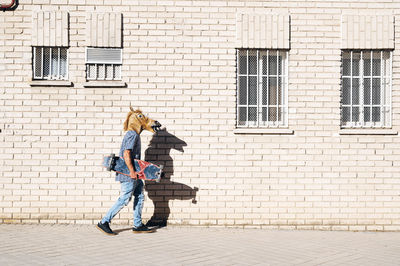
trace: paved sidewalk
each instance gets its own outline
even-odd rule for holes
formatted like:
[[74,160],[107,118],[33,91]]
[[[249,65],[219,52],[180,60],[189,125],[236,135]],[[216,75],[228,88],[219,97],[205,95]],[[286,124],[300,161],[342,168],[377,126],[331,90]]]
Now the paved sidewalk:
[[115,236],[104,235],[93,226],[81,225],[12,225],[0,224],[0,265],[219,265],[380,265],[400,265],[400,233],[369,233],[314,231],[274,231],[254,229],[237,229],[182,227],[165,227],[152,234],[132,234],[128,226],[112,226],[119,234]]

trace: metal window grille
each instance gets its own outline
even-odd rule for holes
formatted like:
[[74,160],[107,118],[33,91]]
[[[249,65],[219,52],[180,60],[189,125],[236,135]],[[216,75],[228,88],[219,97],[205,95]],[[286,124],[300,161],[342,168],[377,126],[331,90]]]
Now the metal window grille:
[[64,47],[33,47],[33,79],[52,80],[68,80],[68,48]]
[[121,80],[122,54],[122,49],[106,48],[86,48],[86,64],[87,80]]
[[288,50],[265,50],[243,49],[237,49],[237,127],[286,127],[288,124],[288,108],[287,104],[288,100]]
[[342,55],[341,116],[341,126],[344,128],[378,128],[391,127],[391,107],[392,67],[392,52],[384,50],[371,50],[351,51],[343,50]]

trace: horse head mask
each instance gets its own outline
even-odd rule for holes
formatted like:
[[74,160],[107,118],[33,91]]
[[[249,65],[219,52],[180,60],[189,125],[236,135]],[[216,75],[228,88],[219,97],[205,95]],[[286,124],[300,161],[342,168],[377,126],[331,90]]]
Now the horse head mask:
[[130,106],[130,110],[124,123],[124,130],[126,131],[128,130],[132,130],[139,134],[144,130],[147,130],[153,133],[155,133],[160,130],[161,124],[157,121],[145,116],[139,109],[135,110],[131,107]]

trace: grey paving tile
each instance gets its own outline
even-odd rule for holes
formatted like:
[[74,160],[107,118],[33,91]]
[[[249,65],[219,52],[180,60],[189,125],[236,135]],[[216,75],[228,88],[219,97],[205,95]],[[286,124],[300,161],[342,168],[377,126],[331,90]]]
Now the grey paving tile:
[[125,226],[114,226],[120,233],[116,236],[107,236],[98,231],[94,226],[78,225],[12,225],[0,224],[0,265],[398,265],[400,265],[400,233],[364,233],[342,232],[308,231],[273,231],[254,229],[242,229],[170,227],[159,229],[155,234],[134,234]]

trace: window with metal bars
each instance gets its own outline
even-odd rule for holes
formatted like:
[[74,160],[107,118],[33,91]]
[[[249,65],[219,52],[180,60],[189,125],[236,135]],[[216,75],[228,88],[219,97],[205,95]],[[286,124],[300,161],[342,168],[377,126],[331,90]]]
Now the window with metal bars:
[[86,48],[86,66],[87,80],[121,80],[122,54],[122,49],[112,48]]
[[288,80],[287,76],[288,72],[288,50],[237,49],[237,127],[288,127]]
[[68,48],[64,47],[33,47],[33,79],[48,80],[68,80]]
[[342,50],[341,111],[341,126],[344,128],[380,128],[391,127],[391,106],[392,68],[392,52],[385,50],[360,50],[356,51],[350,50]]

